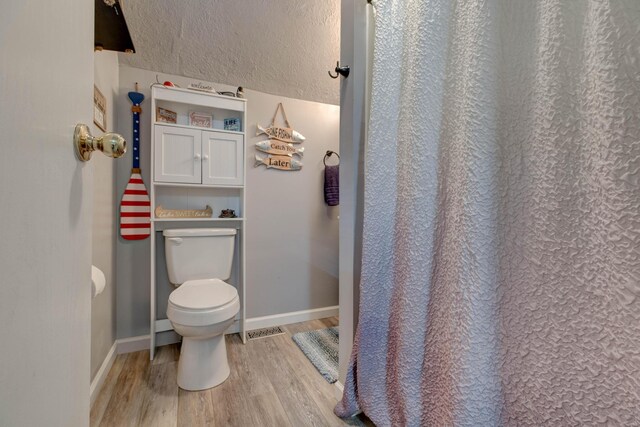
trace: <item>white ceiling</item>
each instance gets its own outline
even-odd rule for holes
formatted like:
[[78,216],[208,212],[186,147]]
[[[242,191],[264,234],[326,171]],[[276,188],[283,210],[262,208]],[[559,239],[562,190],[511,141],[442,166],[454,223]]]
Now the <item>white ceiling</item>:
[[340,0],[126,0],[121,3],[137,53],[132,55],[120,54],[120,63],[134,67],[252,89],[282,96],[339,105],[339,79],[331,79],[326,72],[334,68],[340,53]]

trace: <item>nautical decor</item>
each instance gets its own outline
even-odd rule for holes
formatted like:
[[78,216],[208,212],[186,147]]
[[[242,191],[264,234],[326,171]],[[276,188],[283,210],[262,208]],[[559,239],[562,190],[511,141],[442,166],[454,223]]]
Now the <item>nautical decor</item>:
[[[264,128],[257,124],[258,131],[255,135],[265,134],[269,136],[269,138],[278,140],[289,143],[301,143],[305,141],[305,137],[293,129],[292,128],[286,116],[282,103],[279,103],[271,123],[269,127]],[[281,111],[283,117],[287,127],[283,127],[275,126],[275,120],[279,111]]]
[[277,140],[270,139],[255,143],[256,149],[269,154],[280,155],[286,155],[290,156],[294,154],[301,156],[303,156],[304,148],[295,148],[294,144],[282,142]]
[[284,155],[269,155],[265,157],[261,157],[256,154],[255,157],[255,166],[265,165],[267,169],[272,168],[287,171],[297,171],[302,168],[302,164],[299,160],[294,159],[290,156]]
[[205,209],[199,209],[201,210],[193,209],[194,210],[183,209],[177,210],[165,209],[160,205],[158,205],[155,210],[155,214],[156,218],[208,218],[212,217],[213,212],[212,208],[208,205],[206,205]]
[[129,92],[128,96],[132,103],[131,110],[133,114],[133,165],[130,178],[123,195],[120,205],[120,233],[123,238],[129,240],[139,240],[146,239],[150,234],[150,200],[146,188],[142,179],[140,167],[140,117],[141,109],[140,105],[144,99],[144,94],[137,92],[138,86],[136,82],[136,91]]
[[237,218],[237,217],[234,210],[232,209],[224,209],[222,210],[221,211],[221,215],[220,213],[219,218]]

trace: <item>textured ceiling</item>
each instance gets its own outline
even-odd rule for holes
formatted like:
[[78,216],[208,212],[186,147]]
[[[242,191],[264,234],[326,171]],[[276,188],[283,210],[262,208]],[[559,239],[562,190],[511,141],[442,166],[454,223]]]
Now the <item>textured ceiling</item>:
[[122,5],[137,53],[132,55],[120,54],[120,63],[134,67],[252,89],[276,95],[339,105],[339,79],[333,80],[327,74],[339,57],[340,1],[333,0],[125,0]]

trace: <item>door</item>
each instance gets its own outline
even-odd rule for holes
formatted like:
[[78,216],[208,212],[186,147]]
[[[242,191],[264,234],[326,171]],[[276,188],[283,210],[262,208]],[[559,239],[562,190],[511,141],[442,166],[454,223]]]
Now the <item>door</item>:
[[91,263],[92,164],[77,161],[72,144],[75,123],[92,123],[93,65],[93,2],[84,0],[58,0],[51,2],[36,0],[3,2],[0,17],[0,123],[2,147],[0,164],[0,313],[0,426],[80,426],[89,424]]
[[191,183],[201,183],[201,131],[184,128],[159,125],[155,125],[154,130],[154,180],[158,182]]
[[202,169],[202,184],[238,186],[243,184],[244,178],[244,143],[242,135],[232,134],[220,132],[204,131],[202,133],[203,156]]

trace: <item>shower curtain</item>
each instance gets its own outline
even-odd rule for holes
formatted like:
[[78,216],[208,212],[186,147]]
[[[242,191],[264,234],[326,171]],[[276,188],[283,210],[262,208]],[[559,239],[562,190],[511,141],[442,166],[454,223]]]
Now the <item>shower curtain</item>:
[[640,0],[460,0],[374,0],[375,31],[369,135],[366,150],[362,269],[359,320],[344,395],[335,412],[344,418],[361,410],[378,426],[491,426],[640,425]]

